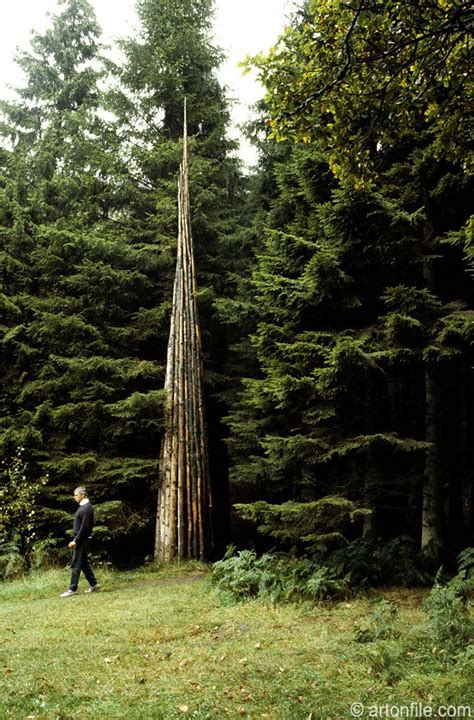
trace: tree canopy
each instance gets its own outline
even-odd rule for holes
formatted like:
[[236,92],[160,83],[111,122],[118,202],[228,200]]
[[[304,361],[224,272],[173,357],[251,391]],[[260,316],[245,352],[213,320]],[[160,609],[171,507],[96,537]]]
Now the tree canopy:
[[[138,34],[120,40],[121,61],[103,58],[98,24],[88,0],[63,0],[47,31],[33,35],[30,49],[18,55],[27,78],[15,101],[0,103],[0,235],[2,242],[2,357],[0,514],[3,546],[19,541],[28,560],[64,546],[70,522],[72,486],[86,484],[97,507],[96,549],[107,557],[139,560],[152,551],[160,448],[163,435],[164,376],[176,255],[178,171],[182,150],[182,103],[187,99],[189,128],[189,185],[197,283],[196,301],[202,326],[205,403],[208,417],[210,474],[218,552],[230,536],[243,546],[250,543],[248,520],[262,523],[267,534],[304,552],[317,547],[321,532],[332,543],[363,536],[368,542],[403,535],[436,556],[471,542],[473,530],[474,330],[471,104],[472,9],[462,0],[348,0],[304,1],[271,51],[253,59],[267,92],[248,131],[260,151],[259,166],[245,178],[228,135],[230,106],[216,73],[223,54],[212,38],[212,0],[138,0]],[[35,505],[34,528],[25,522],[20,541],[11,527],[29,497]],[[20,480],[21,502],[8,512],[3,507]]]
[[267,90],[266,98],[271,112],[270,127],[277,138],[289,137],[304,142],[323,138],[328,149],[331,167],[337,176],[370,176],[377,163],[377,149],[389,147],[420,126],[427,126],[430,149],[436,158],[448,157],[472,168],[472,148],[469,137],[472,120],[472,83],[470,78],[473,44],[472,36],[474,17],[470,3],[459,0],[428,0],[424,2],[389,0],[309,0],[295,15],[294,19],[268,55],[254,59]]
[[[86,484],[97,506],[97,549],[115,548],[135,537],[135,553],[142,558],[154,526],[158,458],[162,426],[163,386],[177,227],[177,174],[179,163],[183,97],[190,97],[191,156],[195,238],[199,255],[199,273],[209,364],[223,332],[212,299],[225,291],[225,275],[241,192],[238,162],[230,156],[233,145],[225,138],[229,114],[215,71],[221,55],[209,41],[211,3],[141,1],[138,10],[142,23],[140,38],[124,40],[125,60],[120,68],[101,57],[99,26],[87,0],[65,0],[45,33],[33,35],[31,50],[19,55],[27,80],[16,101],[2,104],[2,202],[1,231],[4,242],[3,303],[5,310],[3,345],[2,446],[5,457],[14,457],[18,446],[23,446],[32,480],[48,471],[49,481],[43,492],[38,516],[39,536],[61,545],[70,523],[71,487]],[[177,40],[186,32],[186,46]]]

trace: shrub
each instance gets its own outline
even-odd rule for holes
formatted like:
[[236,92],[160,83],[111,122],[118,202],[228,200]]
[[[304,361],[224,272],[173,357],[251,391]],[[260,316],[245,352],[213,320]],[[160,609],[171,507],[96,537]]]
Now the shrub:
[[28,478],[28,466],[23,456],[23,448],[20,447],[12,458],[3,461],[0,476],[0,577],[8,577],[17,576],[28,568],[31,552],[35,537],[36,521],[36,500],[40,493],[42,487],[47,481],[47,476],[33,482]]
[[395,631],[394,625],[398,612],[397,607],[392,603],[386,600],[380,600],[377,605],[371,617],[367,623],[357,628],[355,636],[356,641],[362,643],[372,642],[383,639],[383,640],[393,638],[398,634]]
[[465,601],[452,586],[435,585],[427,598],[423,601],[423,607],[429,618],[426,628],[433,646],[444,649],[452,654],[464,649],[474,636],[474,622],[470,619],[468,608]]
[[433,587],[429,595],[423,602],[423,608],[427,614],[429,619],[426,625],[426,629],[433,645],[445,651],[451,656],[464,650],[474,638],[474,622],[470,616],[469,598],[474,588],[474,548],[467,548],[458,557],[458,574],[446,583],[441,583],[442,569],[438,573]]
[[332,551],[327,557],[325,561],[330,566],[335,568],[340,576],[348,574],[354,586],[360,589],[366,586],[397,585],[405,587],[430,584],[433,580],[433,576],[425,566],[423,556],[416,552],[414,542],[409,536],[400,536],[388,541],[377,540],[357,539],[344,546]]
[[27,564],[25,558],[21,555],[18,543],[19,539],[18,536],[13,536],[11,540],[12,541],[0,543],[0,578],[5,579],[11,579],[19,577],[23,575],[27,569]]
[[298,558],[282,553],[265,553],[259,558],[253,550],[243,550],[235,554],[235,549],[231,547],[224,558],[213,565],[212,579],[223,599],[234,601],[256,598],[277,602],[285,602],[301,599],[322,600],[347,596],[350,592],[349,577],[342,578],[332,569],[319,564],[315,561],[307,558]]
[[[259,558],[253,549],[236,552],[232,545],[223,559],[214,564],[212,576],[214,584],[222,596],[235,601],[254,597],[279,602],[301,599],[307,599],[316,601],[345,598],[368,586],[388,584],[393,585],[427,584],[430,576],[421,563],[410,538],[397,538],[387,543],[359,540],[331,552],[300,558],[288,553],[276,552],[265,553]],[[439,616],[445,606],[445,612],[449,614],[448,604],[455,615],[459,613],[456,599],[464,601],[472,588],[474,569],[473,555],[465,550],[460,557],[460,573],[447,584],[444,601],[437,583],[431,593],[432,600],[427,600],[427,610]],[[378,623],[378,630],[365,628],[358,640],[382,638],[381,629],[394,608],[389,604],[380,606],[374,615],[373,622]],[[447,623],[447,617],[439,622]]]
[[458,587],[458,592],[465,595],[471,593],[474,589],[474,547],[468,547],[461,552],[458,556],[458,574],[450,581],[449,585]]
[[464,668],[474,669],[474,655],[471,644],[474,639],[474,622],[470,610],[470,596],[474,588],[474,555],[473,548],[468,548],[459,555],[458,560],[459,573],[449,581],[443,577],[443,568],[440,568],[431,591],[423,602],[422,607],[427,616],[427,620],[412,630],[410,641],[410,654],[416,657],[419,663],[444,666],[455,664],[460,671]]
[[323,565],[314,570],[307,580],[303,591],[305,596],[309,596],[311,599],[320,600],[333,599],[346,597],[351,594],[351,578],[350,573],[346,573],[342,578],[334,568],[328,567]]
[[49,538],[36,541],[31,549],[30,558],[29,557],[31,569],[39,569],[50,568],[59,565],[61,565],[70,560],[71,554],[70,550],[66,547],[63,538]]

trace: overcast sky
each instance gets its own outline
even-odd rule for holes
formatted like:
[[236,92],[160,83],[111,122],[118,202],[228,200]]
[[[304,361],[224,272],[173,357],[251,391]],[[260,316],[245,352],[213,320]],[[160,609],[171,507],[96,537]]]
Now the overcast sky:
[[[216,0],[215,41],[227,52],[228,59],[221,71],[221,81],[229,87],[229,93],[236,101],[233,111],[233,117],[236,124],[243,122],[249,116],[248,106],[256,101],[261,95],[261,89],[255,79],[249,75],[243,76],[238,65],[246,56],[267,49],[274,43],[295,3],[294,0]],[[2,19],[0,27],[0,98],[10,95],[6,86],[21,84],[21,76],[13,61],[17,47],[27,48],[31,29],[42,31],[48,23],[47,12],[54,13],[58,7],[55,0],[10,0],[2,10]],[[110,44],[116,36],[132,35],[135,24],[134,0],[91,0],[104,33],[104,41]],[[248,165],[255,159],[252,149],[242,142],[241,155]]]

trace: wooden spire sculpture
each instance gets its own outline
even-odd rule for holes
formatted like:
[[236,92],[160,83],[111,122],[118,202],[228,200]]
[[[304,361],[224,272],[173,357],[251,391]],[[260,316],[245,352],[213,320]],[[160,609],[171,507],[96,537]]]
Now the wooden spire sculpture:
[[196,299],[196,283],[193,244],[191,231],[188,175],[186,101],[184,109],[183,155],[180,169],[178,189],[178,230],[177,259],[165,381],[165,429],[161,448],[155,550],[155,558],[165,562],[178,560],[203,558],[210,548],[212,537],[211,526],[211,497],[209,477],[207,439],[203,393],[203,367],[201,338]]

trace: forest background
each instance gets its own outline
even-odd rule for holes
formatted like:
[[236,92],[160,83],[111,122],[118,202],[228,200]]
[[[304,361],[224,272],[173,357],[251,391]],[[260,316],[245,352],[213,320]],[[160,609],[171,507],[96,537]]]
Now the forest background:
[[216,75],[223,53],[211,42],[212,0],[138,0],[139,35],[120,41],[124,61],[118,64],[101,54],[99,25],[87,0],[66,0],[48,28],[18,58],[27,79],[16,100],[1,102],[0,231],[2,242],[2,350],[0,530],[2,575],[61,557],[70,531],[73,487],[86,484],[96,507],[95,551],[111,561],[142,562],[152,549],[162,422],[164,372],[174,271],[177,224],[176,198],[184,97],[188,107],[191,203],[205,358],[205,383],[214,505],[215,555],[220,556],[228,542],[265,546],[231,508],[234,504],[284,548],[331,548],[344,541],[376,543],[378,539],[448,559],[473,542],[473,354],[474,326],[472,268],[472,13],[469,2],[434,0],[424,3],[321,0],[303,3],[268,56],[252,59],[268,92],[247,132],[259,150],[259,166],[251,176],[243,172],[229,136],[229,103]]

